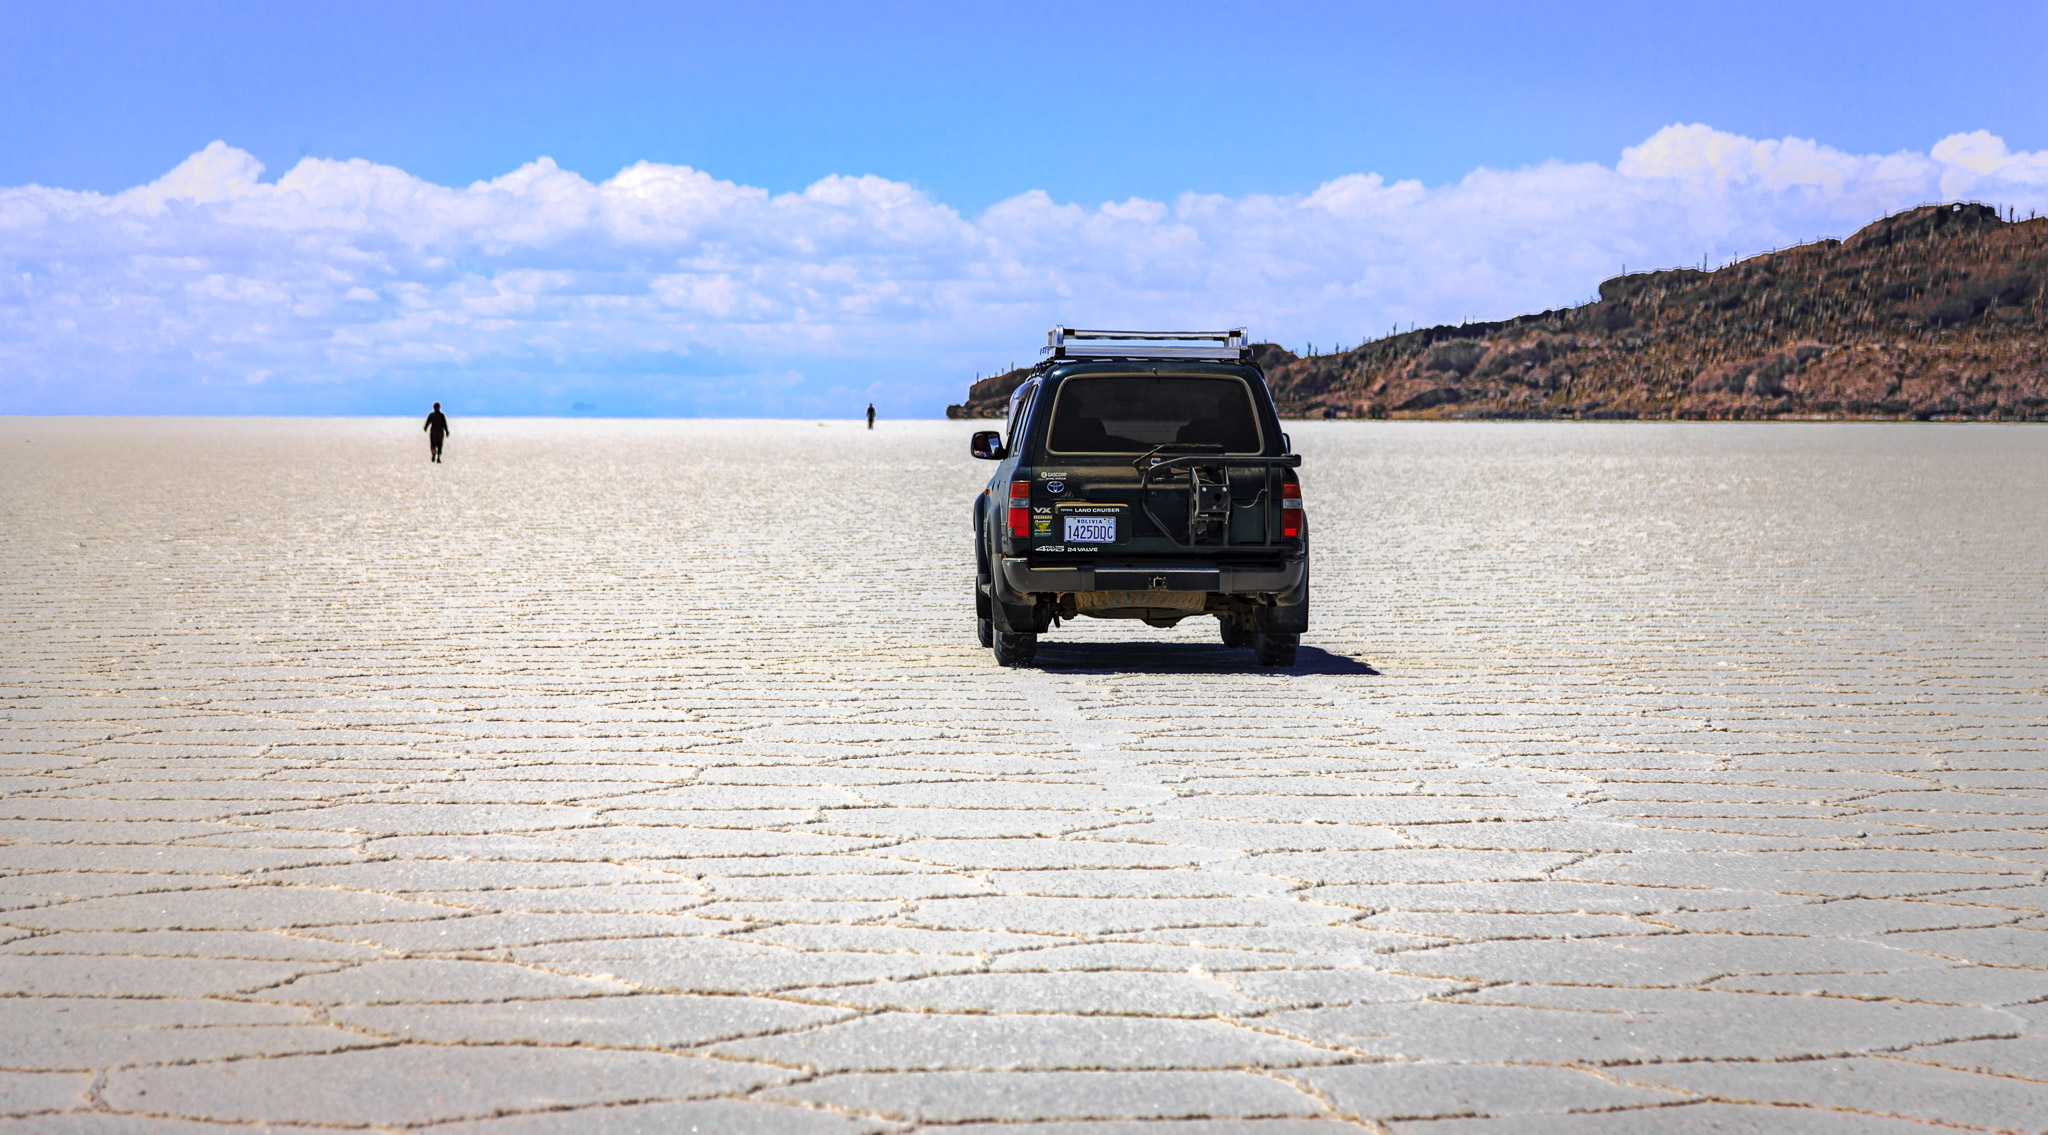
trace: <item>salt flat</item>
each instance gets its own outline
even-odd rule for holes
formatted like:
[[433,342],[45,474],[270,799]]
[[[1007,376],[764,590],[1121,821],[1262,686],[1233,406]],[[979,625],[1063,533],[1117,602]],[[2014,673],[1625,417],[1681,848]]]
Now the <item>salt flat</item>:
[[344,1128],[476,1133],[725,1131],[1396,1132],[2041,1130],[2048,1104],[2048,430],[2014,426],[1304,423],[1293,426],[1316,540],[1314,621],[1295,672],[1262,672],[1195,620],[1172,632],[1083,620],[1048,638],[1038,670],[1002,671],[973,639],[967,503],[990,467],[966,458],[967,423],[456,421],[445,465],[429,465],[416,421],[0,420],[0,1116],[0,1132],[185,1132]]

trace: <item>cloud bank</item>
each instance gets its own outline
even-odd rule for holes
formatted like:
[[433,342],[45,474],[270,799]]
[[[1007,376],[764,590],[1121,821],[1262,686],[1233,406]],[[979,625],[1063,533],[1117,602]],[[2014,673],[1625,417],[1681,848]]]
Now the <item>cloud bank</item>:
[[1202,195],[1079,206],[1029,191],[968,218],[906,183],[840,175],[779,195],[680,166],[638,163],[597,184],[542,158],[496,179],[455,189],[369,162],[305,159],[271,183],[253,156],[217,141],[152,183],[113,195],[31,186],[0,189],[0,412],[381,412],[435,396],[469,412],[556,413],[582,401],[608,413],[846,414],[874,397],[892,414],[936,414],[972,374],[1030,358],[1046,326],[1247,326],[1290,345],[1352,343],[1399,325],[1499,317],[1581,301],[1617,271],[1722,260],[1852,229],[1914,203],[1961,198],[2048,212],[2048,151],[2016,152],[1985,131],[1944,137],[1925,154],[1855,155],[1803,139],[1753,140],[1698,125],[1672,125],[1625,151],[1615,165],[1551,163],[1511,170],[1481,169],[1439,188],[1358,173],[1298,195]]

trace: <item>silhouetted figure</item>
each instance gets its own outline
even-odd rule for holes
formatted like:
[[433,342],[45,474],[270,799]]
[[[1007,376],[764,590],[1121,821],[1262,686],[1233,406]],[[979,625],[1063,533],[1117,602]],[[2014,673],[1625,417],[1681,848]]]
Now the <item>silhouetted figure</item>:
[[444,439],[451,430],[448,421],[441,410],[440,403],[434,402],[432,411],[425,420],[423,428],[429,435],[431,462],[440,463]]
[[876,413],[874,405],[870,403],[867,408],[866,413],[867,427],[870,431],[873,429]]

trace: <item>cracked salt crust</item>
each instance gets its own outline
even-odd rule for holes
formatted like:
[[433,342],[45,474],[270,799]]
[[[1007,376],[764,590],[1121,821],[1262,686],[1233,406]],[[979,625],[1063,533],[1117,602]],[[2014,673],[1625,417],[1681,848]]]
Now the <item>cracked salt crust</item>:
[[964,504],[980,486],[958,422],[795,430],[773,423],[585,424],[476,420],[440,467],[389,422],[0,420],[0,1105],[0,1131],[226,1130],[209,1122],[495,1134],[611,1131],[1212,1133],[1773,1130],[2035,1129],[2048,1109],[2048,498],[2048,432],[1998,426],[1796,427],[1300,423],[1292,430],[1314,473],[1318,609],[1296,673],[1260,673],[1198,621],[1169,632],[1082,620],[1048,642],[1041,670],[998,670],[972,641]]

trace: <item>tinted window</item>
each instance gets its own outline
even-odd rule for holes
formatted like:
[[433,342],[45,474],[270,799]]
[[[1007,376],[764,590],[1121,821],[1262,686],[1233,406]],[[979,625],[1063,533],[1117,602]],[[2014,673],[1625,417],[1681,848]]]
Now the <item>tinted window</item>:
[[1051,451],[1070,453],[1142,453],[1164,444],[1221,445],[1227,453],[1258,453],[1261,449],[1259,428],[1246,384],[1238,379],[1180,376],[1072,378],[1059,386],[1049,442]]

